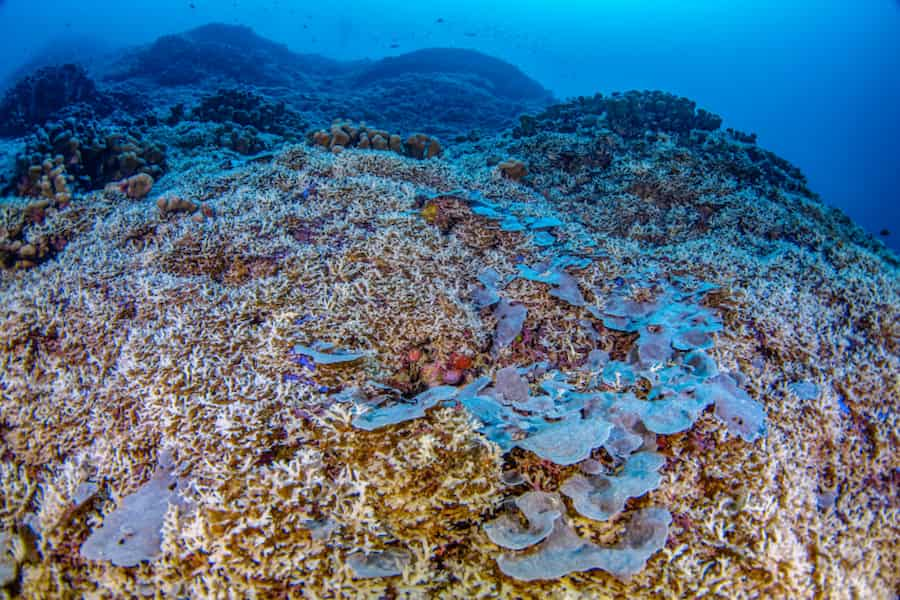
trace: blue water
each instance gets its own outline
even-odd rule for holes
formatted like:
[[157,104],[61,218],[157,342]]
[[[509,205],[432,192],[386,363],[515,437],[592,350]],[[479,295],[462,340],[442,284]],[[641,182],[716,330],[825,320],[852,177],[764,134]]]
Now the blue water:
[[809,178],[811,188],[875,234],[888,228],[887,244],[900,250],[900,56],[900,2],[880,0],[856,3],[827,0],[729,2],[691,1],[510,0],[487,3],[474,0],[427,2],[336,0],[317,3],[285,0],[256,1],[164,0],[125,3],[45,0],[39,6],[30,0],[0,1],[0,80],[61,38],[77,38],[86,50],[147,43],[163,34],[183,31],[213,21],[250,25],[259,34],[288,45],[294,51],[319,53],[339,59],[376,58],[431,46],[470,47],[514,63],[561,97],[631,89],[661,89],[688,97],[725,118],[724,126],[758,133],[760,144],[798,165]]

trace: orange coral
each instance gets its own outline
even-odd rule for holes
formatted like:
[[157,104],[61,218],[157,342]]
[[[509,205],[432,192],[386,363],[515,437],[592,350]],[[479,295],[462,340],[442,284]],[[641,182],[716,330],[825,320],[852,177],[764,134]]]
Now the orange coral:
[[115,184],[117,189],[131,199],[143,199],[151,190],[154,183],[153,177],[145,173],[140,173],[126,178]]

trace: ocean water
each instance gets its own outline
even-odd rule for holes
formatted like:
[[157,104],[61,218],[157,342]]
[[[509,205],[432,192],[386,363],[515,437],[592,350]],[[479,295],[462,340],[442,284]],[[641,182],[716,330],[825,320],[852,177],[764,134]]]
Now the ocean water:
[[729,3],[665,0],[646,2],[571,0],[552,4],[541,0],[481,2],[468,0],[429,3],[342,1],[325,4],[284,1],[163,0],[122,6],[90,0],[75,3],[49,0],[37,11],[30,2],[7,0],[0,9],[0,41],[4,58],[0,70],[0,79],[39,53],[52,50],[62,39],[74,42],[67,58],[77,61],[79,52],[147,43],[164,34],[183,31],[210,22],[242,24],[294,50],[341,59],[375,59],[427,47],[473,48],[516,64],[560,98],[634,89],[659,89],[687,97],[725,118],[724,126],[759,134],[760,144],[799,166],[809,179],[811,189],[896,250],[900,250],[900,174],[896,161],[900,146],[900,3],[888,0],[859,3],[805,0],[788,3],[772,1]]
[[0,481],[0,598],[408,598],[896,598],[900,585],[900,394],[900,201],[900,46],[898,2],[755,2],[341,2],[166,0],[124,3],[0,0]]

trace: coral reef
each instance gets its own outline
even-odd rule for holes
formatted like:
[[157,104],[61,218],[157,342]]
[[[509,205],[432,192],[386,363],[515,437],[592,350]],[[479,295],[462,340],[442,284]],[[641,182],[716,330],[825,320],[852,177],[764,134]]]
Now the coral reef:
[[93,111],[111,112],[111,104],[108,98],[99,93],[94,82],[87,74],[83,67],[71,63],[59,66],[44,67],[25,77],[8,90],[0,103],[0,135],[5,136],[23,135],[27,133],[35,126],[40,126],[64,109],[76,104],[87,104]]
[[[897,361],[896,309],[900,292],[896,268],[853,241],[854,235],[800,195],[774,201],[759,194],[731,207],[748,215],[785,201],[802,211],[808,229],[834,232],[842,247],[818,250],[712,227],[699,239],[658,246],[604,233],[603,205],[574,210],[496,175],[482,162],[418,161],[387,152],[337,154],[302,145],[272,160],[226,171],[178,173],[178,195],[196,205],[214,196],[221,218],[201,223],[87,197],[76,205],[106,216],[86,219],[74,242],[38,267],[40,276],[1,272],[5,311],[2,315],[4,457],[2,531],[35,531],[35,552],[16,564],[14,587],[27,597],[74,593],[119,597],[151,592],[167,595],[291,595],[300,581],[308,594],[564,597],[573,586],[592,596],[728,593],[735,597],[857,593],[887,598],[896,585],[890,448],[897,442],[894,404],[873,406],[868,398],[887,399]],[[91,540],[153,479],[161,449],[172,452],[190,512],[171,505],[159,522],[159,551],[133,568],[93,559]],[[691,384],[711,391],[698,402],[724,408],[690,410],[684,425],[657,424],[641,403],[663,406]],[[576,409],[588,401],[586,435],[554,425],[529,431],[542,411]],[[492,405],[515,414],[519,426],[484,428]],[[550,507],[520,531],[516,510],[529,511],[538,492]],[[45,235],[64,231],[60,219],[77,209],[46,207]],[[441,374],[460,368],[458,383],[427,382],[433,364]],[[447,228],[434,226],[425,218],[430,204],[447,214]],[[766,438],[751,424],[755,406],[764,406]],[[613,415],[605,403],[613,396],[631,411]],[[604,415],[605,442],[587,425]],[[758,243],[770,246],[765,264],[756,257]],[[497,306],[521,307],[520,314],[494,313]],[[515,365],[545,362],[519,374]],[[404,391],[390,384],[404,375]]]
[[[239,42],[251,42],[248,59],[295,60],[287,49],[266,46],[245,29],[217,26],[160,42],[129,57],[149,81],[216,81],[179,96],[192,112],[42,124],[20,164],[21,196],[0,202],[0,594],[32,598],[222,597],[549,598],[590,597],[893,598],[900,583],[897,466],[900,344],[900,261],[807,189],[803,174],[741,132],[719,130],[717,118],[674,96],[650,92],[580,99],[520,119],[515,130],[454,138],[437,156],[432,138],[390,134],[405,117],[374,119],[345,109],[379,88],[442,75],[409,67],[377,77],[345,105],[346,88],[309,92],[309,103],[335,97],[333,114],[387,124],[382,131],[341,119],[306,142],[274,151],[295,126],[276,131],[278,103],[258,90],[214,92],[242,74],[225,65]],[[247,76],[294,82],[326,73],[335,65],[275,73],[275,60]],[[528,175],[510,178],[499,165],[514,156]],[[261,140],[218,143],[225,130]]]

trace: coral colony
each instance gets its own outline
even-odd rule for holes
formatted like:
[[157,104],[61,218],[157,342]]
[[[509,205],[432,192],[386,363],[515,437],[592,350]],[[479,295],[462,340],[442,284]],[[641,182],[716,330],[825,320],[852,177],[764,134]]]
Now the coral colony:
[[[0,597],[222,597],[520,598],[725,596],[731,598],[892,597],[898,588],[898,374],[900,370],[900,282],[897,257],[815,196],[798,170],[688,100],[660,92],[634,92],[557,102],[514,67],[474,52],[430,50],[372,63],[345,65],[293,54],[241,27],[214,25],[157,41],[111,61],[99,76],[73,65],[39,68],[12,87],[0,105],[2,132],[18,143],[0,210]],[[272,89],[303,89],[302,95],[274,97]]]

